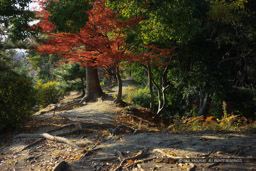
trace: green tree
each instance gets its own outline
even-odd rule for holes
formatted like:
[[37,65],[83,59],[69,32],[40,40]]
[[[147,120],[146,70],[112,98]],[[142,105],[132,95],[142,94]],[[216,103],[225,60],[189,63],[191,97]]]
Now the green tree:
[[[169,111],[175,109],[172,113],[176,113],[183,114],[190,111],[194,107],[199,115],[205,115],[209,112],[210,104],[215,103],[215,100],[224,101],[227,97],[232,86],[251,86],[256,85],[252,76],[255,70],[254,53],[255,55],[255,37],[255,2],[251,0],[247,1],[243,0],[219,1],[207,0],[185,1],[156,1],[147,0],[141,1],[136,0],[132,1],[113,1],[109,0],[109,5],[114,9],[122,9],[119,13],[121,18],[129,18],[136,15],[143,15],[145,19],[138,28],[131,28],[127,41],[132,44],[131,48],[135,53],[143,52],[143,45],[154,44],[162,48],[173,46],[177,46],[177,56],[172,59],[172,63],[167,75],[168,81],[173,85],[167,90],[168,103],[167,107]],[[159,83],[161,83],[161,78],[160,70],[153,68],[153,77]]]
[[33,51],[29,51],[27,57],[29,61],[31,64],[31,69],[34,70],[35,70],[35,79],[37,80],[41,79],[45,82],[51,81],[55,80],[55,75],[53,74],[53,70],[59,66],[56,66],[56,63],[59,62],[59,58],[57,55],[51,54],[52,55],[45,54],[41,54],[37,52]]
[[0,36],[1,34],[0,43],[0,48],[2,49],[6,49],[20,47],[24,48],[27,47],[27,42],[26,38],[31,35],[36,33],[34,32],[29,30],[30,27],[28,23],[31,21],[33,21],[35,16],[33,12],[28,10],[28,4],[32,1],[30,0],[1,0],[0,3]]
[[7,129],[11,129],[16,128],[25,122],[29,117],[32,113],[32,108],[35,104],[35,99],[34,97],[35,93],[32,82],[31,77],[29,77],[26,69],[25,68],[24,64],[19,61],[14,61],[13,57],[17,52],[9,50],[10,51],[4,51],[0,51],[0,131]]
[[[131,44],[131,50],[135,53],[145,52],[144,50],[144,46],[154,44],[161,48],[185,45],[193,36],[201,31],[200,26],[200,20],[195,17],[191,17],[195,11],[198,8],[199,2],[201,6],[205,5],[202,0],[197,2],[179,1],[138,1],[134,0],[127,3],[127,1],[115,2],[117,1],[109,1],[110,6],[115,9],[123,9],[120,13],[121,17],[128,18],[138,15],[143,15],[145,19],[141,22],[139,27],[131,28],[127,38],[127,42]],[[161,72],[157,74],[152,74],[151,65],[146,65],[147,72],[149,73],[149,81],[150,93],[152,97],[152,88],[154,82],[155,89],[154,89],[158,95],[158,99],[156,100],[158,104],[158,114],[164,109],[167,100],[165,92],[171,87],[167,78],[168,70],[170,69],[169,66],[158,70],[154,70],[154,72]],[[168,60],[164,60],[161,62],[168,62]],[[153,102],[152,98],[151,99],[151,107]],[[153,83],[150,80],[155,80]],[[181,49],[179,47],[178,51]],[[172,56],[171,54],[169,58]]]
[[[80,64],[76,63],[72,64],[63,64],[54,70],[54,75],[55,75],[57,80],[61,81],[65,81],[65,82],[67,85],[65,92],[68,91],[75,90],[82,91],[82,98],[85,94],[85,78],[86,68],[80,66]],[[79,81],[76,80],[79,79]]]
[[74,0],[73,1],[67,0],[61,0],[57,1],[53,0],[49,0],[45,9],[51,14],[49,17],[49,21],[51,21],[56,26],[55,30],[59,32],[64,32],[69,33],[67,32],[73,33],[77,33],[84,25],[88,20],[88,14],[85,12],[91,8],[91,6],[88,1]]

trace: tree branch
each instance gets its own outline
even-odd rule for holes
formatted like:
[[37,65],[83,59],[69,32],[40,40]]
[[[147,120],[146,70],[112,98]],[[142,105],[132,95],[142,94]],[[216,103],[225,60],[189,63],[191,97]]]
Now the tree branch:
[[53,136],[47,133],[44,133],[40,134],[20,134],[13,138],[44,138],[49,140],[54,141],[65,143],[72,146],[76,148],[78,147],[78,145],[63,137],[55,136]]

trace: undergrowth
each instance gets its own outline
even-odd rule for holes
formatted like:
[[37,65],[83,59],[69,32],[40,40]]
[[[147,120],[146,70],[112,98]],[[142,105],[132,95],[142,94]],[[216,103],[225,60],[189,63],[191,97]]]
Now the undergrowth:
[[256,133],[256,122],[253,122],[244,117],[237,115],[230,114],[226,113],[223,117],[219,119],[214,116],[210,116],[206,117],[202,116],[198,116],[186,118],[184,117],[180,118],[178,117],[171,120],[166,120],[157,115],[153,112],[152,112],[147,108],[136,106],[129,106],[119,112],[123,114],[117,116],[116,121],[120,124],[126,124],[140,130],[152,131],[173,132],[181,133],[196,132],[231,133],[231,132],[242,133]]
[[199,132],[203,131],[218,132],[226,133],[231,132],[251,132],[256,133],[256,121],[254,122],[250,120],[243,116],[232,114],[234,113],[228,113],[227,107],[227,103],[223,101],[222,104],[222,115],[218,117],[209,115],[210,116],[195,116],[198,114],[194,111],[192,116],[187,114],[181,115],[176,115],[171,118],[167,119],[161,117],[155,113],[150,111],[148,102],[149,102],[150,97],[148,88],[142,88],[135,86],[128,86],[125,93],[124,101],[132,105],[127,107],[122,111],[122,115],[118,118],[120,122],[139,128],[147,129],[146,126],[150,130],[166,131],[175,132]]
[[137,106],[145,107],[149,107],[149,103],[150,99],[149,89],[147,87],[143,88],[141,88],[134,86],[128,86],[127,90],[125,91],[127,91],[127,95],[124,97],[124,101],[130,104],[139,105]]
[[238,115],[231,115],[231,116],[224,118],[220,119],[216,118],[213,116],[209,116],[205,118],[203,116],[187,118],[187,119],[181,118],[183,119],[174,119],[172,124],[168,126],[168,130],[172,132],[186,132],[203,131],[218,132],[222,133],[237,132],[247,132],[256,133],[256,122],[250,122],[245,118]]

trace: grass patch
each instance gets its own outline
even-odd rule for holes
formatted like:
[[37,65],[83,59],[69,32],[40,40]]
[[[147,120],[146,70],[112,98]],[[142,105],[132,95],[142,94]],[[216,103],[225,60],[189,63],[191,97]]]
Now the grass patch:
[[128,86],[124,92],[123,94],[124,94],[123,100],[127,103],[143,107],[149,107],[149,104],[150,98],[149,90],[146,86],[146,88],[142,88],[135,86]]

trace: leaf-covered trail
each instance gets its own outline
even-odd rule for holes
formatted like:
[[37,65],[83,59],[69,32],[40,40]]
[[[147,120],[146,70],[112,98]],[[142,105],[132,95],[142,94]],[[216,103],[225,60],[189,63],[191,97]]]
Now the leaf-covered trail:
[[[137,130],[138,125],[119,125],[118,122],[113,122],[117,115],[121,115],[119,112],[121,108],[113,104],[113,98],[108,98],[103,101],[99,99],[99,101],[81,106],[71,106],[69,110],[46,112],[53,108],[50,107],[40,114],[33,116],[33,120],[19,133],[27,133],[34,134],[47,133],[57,136],[55,140],[41,138],[19,138],[14,136],[2,139],[0,150],[0,170],[68,170],[86,170],[90,171],[97,170],[165,170],[237,170],[253,170],[256,166],[256,161],[251,159],[256,157],[256,139],[255,135],[236,134],[205,134],[201,133],[185,134],[178,134],[156,131],[154,132]],[[57,141],[57,137],[62,137],[72,143],[61,142]],[[66,99],[67,102],[69,98],[73,99],[77,95],[73,94]],[[240,158],[248,158],[241,162]],[[114,86],[112,93],[116,93]],[[124,85],[129,85],[127,81]],[[71,145],[76,144],[78,147]],[[234,160],[228,159],[229,158],[234,158]],[[63,100],[62,105],[65,104]]]

